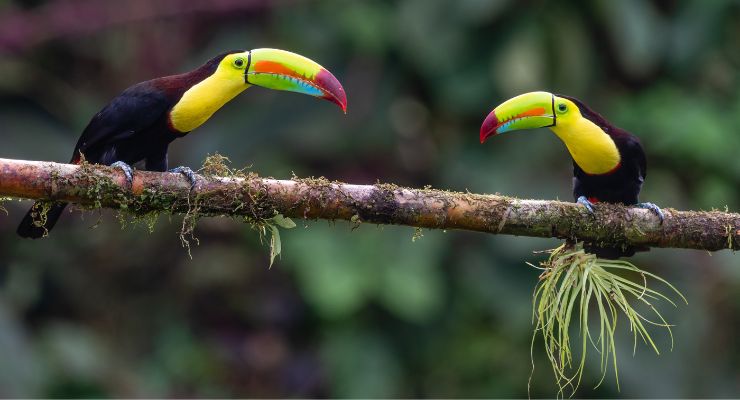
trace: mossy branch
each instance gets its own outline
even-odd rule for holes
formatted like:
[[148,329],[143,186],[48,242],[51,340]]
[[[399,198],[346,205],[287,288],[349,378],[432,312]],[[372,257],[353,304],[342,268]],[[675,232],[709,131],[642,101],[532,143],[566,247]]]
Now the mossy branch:
[[80,166],[66,164],[5,159],[0,159],[0,196],[71,202],[90,207],[123,208],[137,215],[161,211],[187,214],[196,200],[199,215],[226,215],[264,221],[279,214],[292,218],[346,220],[356,223],[391,224],[436,229],[458,229],[499,234],[572,239],[612,246],[663,247],[699,249],[713,251],[724,249],[740,250],[740,214],[716,211],[678,211],[666,208],[664,224],[648,210],[598,203],[595,215],[590,215],[582,206],[568,202],[518,199],[509,197],[400,187],[390,184],[360,185],[332,182],[322,178],[280,180],[260,177],[254,174],[224,177],[207,174],[199,175],[195,186],[191,191],[188,180],[180,174],[136,171],[133,186],[129,186],[120,170],[104,166],[85,164]]

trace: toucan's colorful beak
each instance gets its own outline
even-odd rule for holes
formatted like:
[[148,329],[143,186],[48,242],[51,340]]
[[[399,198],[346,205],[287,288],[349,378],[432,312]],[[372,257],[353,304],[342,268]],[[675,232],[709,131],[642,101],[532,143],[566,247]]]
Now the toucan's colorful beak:
[[491,111],[482,124],[480,132],[480,140],[483,144],[488,137],[510,131],[546,127],[555,125],[554,102],[554,95],[547,92],[530,92],[515,97],[506,101]]
[[247,83],[271,89],[296,92],[326,99],[338,105],[346,114],[347,101],[344,89],[334,75],[317,63],[303,56],[283,50],[265,48],[250,50],[249,55],[249,66],[245,76]]

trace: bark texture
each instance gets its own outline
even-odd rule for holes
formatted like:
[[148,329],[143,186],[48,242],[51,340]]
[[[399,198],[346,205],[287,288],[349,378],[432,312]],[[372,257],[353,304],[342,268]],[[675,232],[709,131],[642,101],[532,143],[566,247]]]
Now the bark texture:
[[270,218],[277,213],[293,218],[343,220],[359,223],[390,224],[435,229],[458,229],[500,234],[571,239],[613,246],[637,246],[699,249],[713,251],[724,249],[740,250],[740,214],[715,211],[680,211],[665,209],[665,220],[662,224],[651,211],[617,205],[597,204],[595,215],[590,215],[582,206],[569,202],[518,199],[504,196],[475,194],[439,190],[403,188],[390,184],[360,185],[332,182],[322,178],[279,180],[248,174],[233,175],[227,168],[222,173],[232,176],[198,175],[197,183],[191,190],[188,180],[180,174],[136,171],[132,185],[128,185],[121,170],[103,166],[84,164],[80,166],[56,163],[0,159],[0,196],[70,202],[93,208],[104,207],[124,209],[137,214],[156,212],[189,213],[196,209],[199,215],[227,215],[259,221]]

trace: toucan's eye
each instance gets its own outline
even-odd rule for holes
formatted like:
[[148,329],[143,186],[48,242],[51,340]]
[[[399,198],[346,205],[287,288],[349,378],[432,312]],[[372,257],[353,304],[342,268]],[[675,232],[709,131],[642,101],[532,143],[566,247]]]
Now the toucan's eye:
[[233,61],[233,65],[237,68],[241,68],[244,66],[245,62],[243,58],[237,58]]
[[558,106],[558,111],[562,113],[566,112],[567,110],[567,105],[564,103],[560,103]]

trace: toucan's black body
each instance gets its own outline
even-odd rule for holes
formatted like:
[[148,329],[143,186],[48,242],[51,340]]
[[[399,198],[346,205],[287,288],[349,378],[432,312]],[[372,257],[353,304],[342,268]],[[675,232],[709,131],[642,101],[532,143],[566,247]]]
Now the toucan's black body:
[[[606,174],[596,175],[591,175],[585,172],[574,162],[573,192],[575,200],[583,196],[593,203],[603,202],[612,203],[620,203],[626,205],[634,205],[639,203],[638,197],[647,172],[646,159],[644,151],[638,138],[626,131],[612,125],[600,115],[575,98],[562,95],[557,95],[568,99],[577,104],[583,117],[593,122],[612,138],[621,156],[621,163],[613,170]],[[602,248],[587,244],[586,250],[605,258],[615,258],[634,255],[636,248]]]
[[145,160],[145,170],[160,171],[167,171],[167,150],[170,143],[177,138],[183,136],[187,132],[179,132],[170,126],[168,118],[169,112],[187,90],[207,77],[214,73],[221,59],[230,53],[224,53],[212,59],[199,68],[189,73],[155,79],[137,84],[125,90],[94,116],[77,142],[71,163],[79,163],[82,154],[87,162],[108,165],[121,161],[130,164]]
[[625,205],[634,205],[638,203],[638,196],[646,175],[646,158],[639,139],[635,136],[622,129],[613,126],[600,115],[588,108],[585,104],[574,98],[562,95],[557,96],[567,98],[577,104],[583,117],[593,122],[612,138],[621,156],[621,162],[614,170],[606,174],[596,175],[587,174],[574,162],[573,194],[575,199],[584,196],[593,202],[621,203]]
[[[79,164],[83,158],[89,163],[108,165],[121,161],[127,164],[134,164],[144,160],[144,169],[154,171],[166,171],[168,167],[167,153],[169,144],[175,139],[184,135],[171,127],[168,121],[168,113],[188,89],[212,74],[216,69],[221,59],[230,53],[224,53],[210,60],[198,69],[185,74],[159,78],[134,85],[125,90],[93,117],[83,132],[76,145],[70,163]],[[67,205],[66,203],[55,203],[47,213],[45,222],[42,227],[34,223],[34,213],[39,212],[37,202],[29,211],[19,225],[17,232],[21,237],[39,238],[52,229]]]

